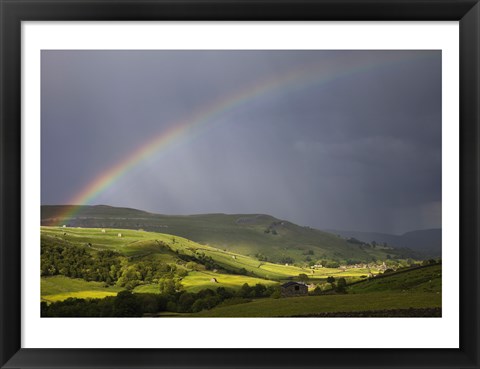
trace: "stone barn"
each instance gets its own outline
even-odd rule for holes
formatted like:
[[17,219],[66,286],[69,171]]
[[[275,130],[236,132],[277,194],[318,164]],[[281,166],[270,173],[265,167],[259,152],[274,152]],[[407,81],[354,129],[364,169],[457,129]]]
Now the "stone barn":
[[292,282],[288,282],[281,285],[281,293],[282,297],[304,296],[308,295],[308,287],[304,283],[300,283],[291,281]]

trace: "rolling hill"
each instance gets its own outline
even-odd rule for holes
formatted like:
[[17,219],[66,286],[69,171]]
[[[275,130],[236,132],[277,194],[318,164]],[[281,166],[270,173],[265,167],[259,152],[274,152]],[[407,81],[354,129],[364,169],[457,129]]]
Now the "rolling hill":
[[326,260],[365,262],[386,259],[387,254],[402,257],[401,253],[392,249],[374,248],[364,245],[354,244],[337,235],[308,227],[304,227],[265,214],[206,214],[185,216],[154,214],[135,209],[111,207],[103,205],[75,207],[74,216],[65,217],[63,214],[69,213],[71,206],[53,206],[43,205],[41,209],[41,222],[43,226],[64,225],[76,227],[131,229],[171,234],[186,238],[205,245],[255,258],[262,261],[269,261],[277,263],[314,262]]

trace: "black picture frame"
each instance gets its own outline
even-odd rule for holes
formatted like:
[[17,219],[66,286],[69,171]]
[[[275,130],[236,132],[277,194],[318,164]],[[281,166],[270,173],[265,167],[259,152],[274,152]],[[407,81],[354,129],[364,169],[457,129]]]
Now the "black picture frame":
[[[1,265],[0,316],[0,364],[2,368],[205,368],[310,368],[479,368],[479,280],[479,229],[478,225],[480,136],[479,132],[480,72],[480,4],[475,0],[251,0],[0,0],[1,31],[0,50],[1,54],[0,87],[1,104],[0,141],[0,258]],[[459,21],[460,27],[460,290],[460,349],[199,349],[26,349],[21,347],[21,184],[21,21],[41,21],[198,20],[222,21],[227,20],[253,20],[276,21],[284,20],[375,21],[419,20],[424,21]]]

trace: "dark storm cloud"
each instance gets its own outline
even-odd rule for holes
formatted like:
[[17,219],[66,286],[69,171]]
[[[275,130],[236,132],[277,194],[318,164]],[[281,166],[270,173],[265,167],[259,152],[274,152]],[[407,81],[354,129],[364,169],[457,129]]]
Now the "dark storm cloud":
[[170,149],[160,151],[141,163],[91,202],[133,207],[163,213],[186,214],[212,212],[239,213],[266,213],[301,224],[315,227],[390,232],[397,232],[441,226],[441,53],[433,51],[215,51],[104,52],[100,51],[44,51],[42,55],[42,204],[66,203],[83,187],[147,140],[186,119],[194,112],[218,100],[262,81],[281,77],[293,70],[304,70],[315,64],[324,75],[339,74],[325,83],[305,83],[294,88],[286,86],[257,97],[213,118],[195,138],[183,137]]

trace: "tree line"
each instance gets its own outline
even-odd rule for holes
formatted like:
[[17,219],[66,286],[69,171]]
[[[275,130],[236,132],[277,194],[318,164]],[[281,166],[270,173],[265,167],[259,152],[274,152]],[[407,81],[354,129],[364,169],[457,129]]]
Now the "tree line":
[[171,290],[158,294],[142,293],[137,294],[127,290],[119,292],[117,296],[112,296],[101,299],[85,299],[69,298],[63,301],[54,302],[49,305],[45,302],[41,302],[41,317],[140,317],[146,314],[157,314],[161,312],[194,313],[204,310],[212,309],[217,306],[224,306],[249,302],[252,298],[273,297],[280,297],[279,287],[259,284],[252,286],[245,284],[237,291],[220,287],[215,290],[205,289],[195,293],[184,291],[179,292]]

